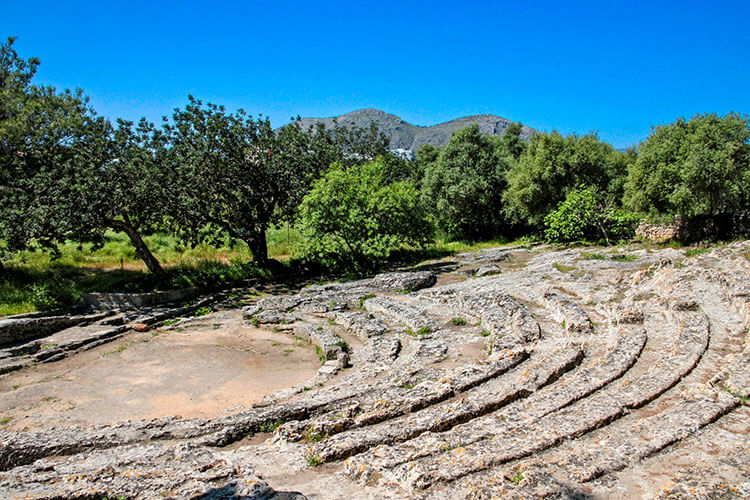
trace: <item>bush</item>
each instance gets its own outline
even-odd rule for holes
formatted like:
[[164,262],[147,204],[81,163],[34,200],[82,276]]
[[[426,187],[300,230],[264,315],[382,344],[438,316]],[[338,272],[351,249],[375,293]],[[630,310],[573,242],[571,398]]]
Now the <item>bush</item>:
[[603,239],[609,244],[611,240],[623,240],[632,238],[638,221],[640,217],[628,212],[603,206],[598,200],[593,188],[579,189],[569,193],[563,202],[558,205],[557,209],[549,213],[545,218],[545,238],[552,242],[595,241]]
[[299,230],[302,240],[296,248],[302,258],[309,261],[317,261],[329,269],[346,269],[360,273],[369,271],[388,258],[392,252],[406,245],[421,245],[428,242],[432,235],[432,229],[420,205],[418,192],[408,181],[388,182],[387,168],[383,161],[377,160],[371,163],[346,167],[335,163],[328,172],[316,182],[312,190],[304,199],[300,207]]

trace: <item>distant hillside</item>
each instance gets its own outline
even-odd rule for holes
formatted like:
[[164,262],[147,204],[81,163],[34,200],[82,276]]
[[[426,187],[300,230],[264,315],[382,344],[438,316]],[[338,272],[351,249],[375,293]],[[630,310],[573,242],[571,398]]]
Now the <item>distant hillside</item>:
[[[325,118],[303,118],[300,123],[305,129],[319,122],[324,123],[327,128],[332,128],[335,119],[340,126],[349,126],[367,127],[372,122],[376,123],[381,131],[390,138],[390,145],[393,150],[404,150],[416,153],[420,146],[424,144],[443,145],[447,143],[452,133],[475,123],[479,125],[481,133],[502,136],[509,125],[514,122],[494,115],[475,115],[460,118],[428,127],[409,124],[397,116],[374,109],[361,109],[337,117]],[[527,140],[536,130],[524,126],[521,135],[522,139]]]

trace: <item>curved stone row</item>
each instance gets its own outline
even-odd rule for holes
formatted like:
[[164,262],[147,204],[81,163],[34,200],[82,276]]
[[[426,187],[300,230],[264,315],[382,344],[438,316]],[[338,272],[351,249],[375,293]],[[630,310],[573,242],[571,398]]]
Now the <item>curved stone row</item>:
[[[707,347],[709,332],[708,321],[702,313],[684,312],[689,318],[679,318],[678,333],[673,343],[673,349],[663,355],[653,368],[629,383],[616,385],[585,398],[563,409],[545,416],[522,428],[501,432],[495,436],[437,456],[398,466],[392,473],[401,483],[417,489],[424,489],[437,482],[452,481],[472,473],[532,454],[556,445],[563,439],[579,436],[609,423],[625,414],[629,409],[636,408],[650,401],[671,387],[683,376],[691,370]],[[658,378],[659,374],[669,378],[663,382]]]
[[342,459],[380,444],[388,444],[407,440],[425,432],[444,430],[495,410],[513,400],[527,396],[540,387],[550,382],[577,364],[582,358],[582,352],[579,348],[569,347],[533,355],[528,362],[524,363],[504,376],[492,379],[472,389],[458,398],[433,405],[408,415],[375,425],[343,432],[311,447],[309,454],[322,462]]
[[398,445],[379,446],[365,453],[351,458],[347,464],[347,470],[358,480],[366,481],[376,475],[384,475],[386,470],[407,462],[471,444],[494,435],[501,430],[522,426],[585,397],[623,375],[636,361],[646,342],[646,335],[644,329],[627,329],[619,328],[614,346],[599,357],[585,359],[579,367],[565,374],[557,381],[538,390],[526,398],[512,403],[503,409],[441,433],[427,433]]

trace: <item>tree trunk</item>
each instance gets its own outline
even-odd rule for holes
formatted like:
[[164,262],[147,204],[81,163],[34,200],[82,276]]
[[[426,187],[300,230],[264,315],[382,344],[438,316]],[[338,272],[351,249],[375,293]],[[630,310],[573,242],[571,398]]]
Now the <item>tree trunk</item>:
[[156,259],[148,248],[138,232],[132,227],[132,225],[125,222],[114,220],[110,224],[113,229],[125,232],[129,238],[131,243],[135,249],[135,253],[146,265],[149,271],[156,275],[163,275],[166,273],[157,259]]
[[265,228],[261,228],[260,230],[256,231],[252,238],[247,239],[246,242],[248,245],[254,261],[259,267],[264,268],[268,266],[268,252]]

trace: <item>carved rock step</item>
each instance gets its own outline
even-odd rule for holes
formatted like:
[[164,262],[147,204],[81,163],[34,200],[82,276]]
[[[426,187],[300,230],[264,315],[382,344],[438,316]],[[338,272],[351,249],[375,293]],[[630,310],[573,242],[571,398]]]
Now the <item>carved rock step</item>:
[[680,316],[685,316],[673,345],[646,373],[627,384],[619,384],[598,392],[559,411],[545,416],[526,426],[502,431],[491,439],[486,439],[441,455],[402,465],[391,473],[402,483],[417,489],[426,488],[437,482],[455,480],[467,475],[517,459],[554,446],[564,439],[580,436],[609,423],[624,415],[630,409],[638,407],[651,401],[673,386],[678,380],[693,369],[707,347],[708,339],[708,323],[703,313],[685,312]]
[[563,324],[566,331],[584,334],[594,334],[594,328],[588,315],[584,312],[582,308],[569,299],[564,297],[557,293],[550,291],[543,294],[543,299],[546,306],[551,312],[555,320]]
[[407,462],[455,448],[463,447],[496,434],[502,429],[525,425],[532,421],[568,405],[590,394],[624,374],[636,361],[646,342],[646,332],[640,328],[618,328],[615,345],[600,357],[586,358],[581,366],[563,375],[559,380],[536,391],[528,397],[514,402],[502,409],[440,433],[426,433],[400,444],[379,446],[351,459],[349,468],[357,472],[357,477],[365,479],[385,474],[385,470]]
[[291,422],[280,427],[275,433],[285,438],[295,440],[307,435],[330,436],[347,430],[375,424],[416,411],[445,400],[499,375],[516,366],[529,356],[524,352],[510,353],[499,361],[462,367],[444,376],[438,381],[425,381],[410,388],[404,387],[390,387],[361,399],[345,412],[337,411],[330,412],[320,417],[302,422]]
[[431,319],[418,308],[405,302],[396,300],[390,297],[377,297],[368,299],[364,302],[364,306],[368,311],[386,316],[393,322],[407,326],[416,332],[425,326],[434,332],[438,329],[437,323]]
[[149,499],[166,497],[175,498],[222,498],[305,499],[301,494],[288,494],[278,495],[246,465],[234,463],[228,457],[206,448],[188,444],[169,446],[161,444],[127,446],[103,451],[97,451],[71,457],[64,461],[52,460],[41,460],[32,465],[24,466],[0,474],[0,497],[8,499],[98,498],[116,498]]
[[346,345],[340,337],[323,326],[307,322],[301,322],[294,325],[294,333],[309,341],[320,349],[326,360],[332,360],[339,361],[344,367],[348,362],[348,354],[344,347]]
[[224,446],[242,438],[250,433],[259,432],[262,426],[279,421],[303,420],[346,404],[352,399],[380,389],[376,384],[365,384],[355,388],[332,391],[312,391],[293,401],[252,409],[222,418],[211,420],[169,417],[101,426],[85,429],[79,427],[61,428],[51,428],[46,431],[24,432],[0,432],[0,470],[30,463],[37,459],[54,455],[68,455],[94,449],[106,449],[127,444],[150,441],[177,439],[194,439],[198,442],[210,446]]
[[579,482],[586,482],[601,476],[624,468],[667,447],[676,442],[685,438],[739,406],[740,400],[723,391],[694,387],[684,392],[678,402],[667,410],[642,419],[624,419],[605,438],[589,436],[573,441],[557,450],[552,456],[558,477],[566,477]]
[[375,425],[343,432],[311,447],[309,454],[324,462],[345,458],[378,445],[404,441],[428,431],[437,431],[444,430],[495,410],[513,400],[524,397],[553,380],[579,362],[584,354],[579,348],[574,347],[538,354],[512,371],[476,387],[454,399],[425,408],[409,415]]
[[331,311],[327,313],[327,317],[331,319],[361,339],[365,340],[385,334],[388,330],[387,326],[377,318],[368,313],[356,312]]

